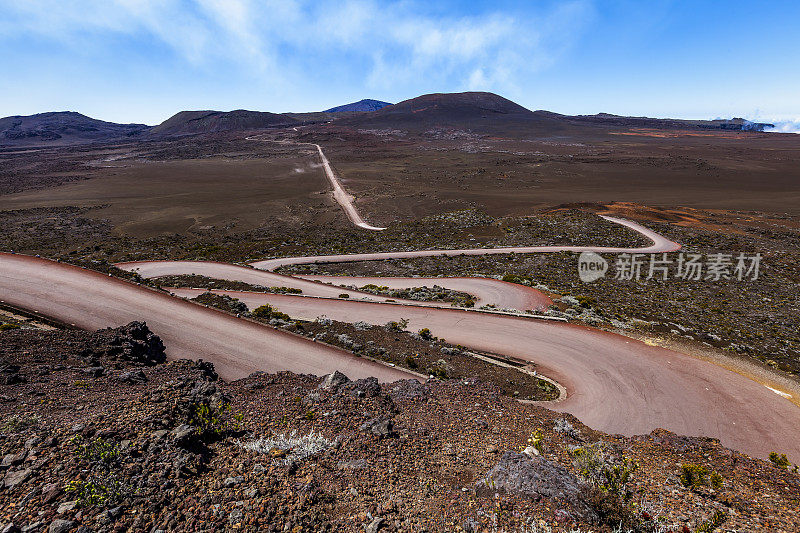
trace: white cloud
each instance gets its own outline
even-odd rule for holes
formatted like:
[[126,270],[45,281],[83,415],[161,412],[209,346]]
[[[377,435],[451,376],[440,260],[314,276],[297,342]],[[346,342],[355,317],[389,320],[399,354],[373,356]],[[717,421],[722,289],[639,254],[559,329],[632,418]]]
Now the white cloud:
[[800,134],[800,120],[796,120],[794,121],[773,121],[774,128],[765,129],[765,131],[781,133],[789,133]]
[[241,67],[251,74],[276,82],[296,74],[298,81],[320,62],[342,62],[346,69],[350,60],[368,66],[360,81],[374,88],[385,88],[425,81],[432,86],[503,90],[516,86],[519,78],[548,66],[564,52],[592,13],[591,5],[581,0],[561,4],[553,11],[528,20],[503,12],[479,16],[454,17],[426,15],[414,2],[378,3],[372,0],[196,0],[192,1],[168,0],[0,0],[0,31],[12,35],[34,35],[86,50],[98,45],[107,34],[119,34],[136,38],[144,35],[164,45],[185,62],[199,68],[221,61]]

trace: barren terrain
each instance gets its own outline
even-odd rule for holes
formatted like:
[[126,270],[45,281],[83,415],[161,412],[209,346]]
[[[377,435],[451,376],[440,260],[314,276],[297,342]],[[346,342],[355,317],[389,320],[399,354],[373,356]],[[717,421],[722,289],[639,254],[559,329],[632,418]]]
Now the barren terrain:
[[[162,136],[0,149],[0,249],[55,259],[84,269],[21,255],[2,255],[0,350],[3,477],[3,521],[35,528],[178,529],[188,520],[222,529],[415,531],[580,528],[606,531],[620,524],[637,531],[794,530],[800,490],[790,466],[800,458],[794,437],[800,399],[800,301],[800,136],[734,130],[737,124],[531,113],[506,100],[469,92],[451,98],[434,94],[369,113],[297,118],[329,121],[247,131],[251,112],[235,112],[241,127],[202,135]],[[486,248],[547,246],[683,252],[763,255],[760,276],[752,280],[579,280],[574,253],[481,255]],[[145,319],[168,347],[146,334],[146,361],[131,357],[142,347],[142,325],[93,334],[83,331]],[[397,275],[395,291],[417,286],[417,295],[357,287]],[[394,260],[344,261],[339,255],[377,252],[400,253]],[[341,369],[361,381],[273,372],[285,369],[319,375]],[[351,195],[361,228],[336,204]],[[320,145],[339,181],[329,180],[314,144]],[[322,447],[307,457],[289,460],[310,441]],[[514,399],[551,400],[560,394],[560,403],[527,406]],[[510,317],[489,301],[500,293],[509,304]],[[639,233],[601,215],[642,223]],[[429,257],[401,256],[416,250],[449,251]],[[723,439],[678,437],[662,429]],[[202,355],[216,364],[181,362]],[[343,186],[335,199],[330,184]]]

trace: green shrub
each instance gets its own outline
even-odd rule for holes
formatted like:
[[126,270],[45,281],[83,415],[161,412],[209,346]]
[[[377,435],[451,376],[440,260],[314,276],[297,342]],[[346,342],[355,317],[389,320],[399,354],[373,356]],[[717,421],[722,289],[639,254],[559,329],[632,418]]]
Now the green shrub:
[[19,325],[10,323],[2,323],[4,324],[0,324],[0,331],[19,329],[20,327]]
[[120,483],[116,479],[112,478],[108,480],[90,480],[86,481],[78,480],[68,483],[64,488],[65,492],[72,493],[79,507],[104,506],[113,501],[120,499],[122,491]]
[[433,376],[439,379],[447,379],[448,375],[446,369],[440,366],[434,366],[427,370],[428,374]]
[[771,463],[775,466],[779,468],[789,468],[790,464],[786,454],[779,454],[776,452],[771,452],[769,455],[769,459]]
[[265,304],[253,310],[251,314],[254,317],[267,319],[271,317],[273,309],[269,304]]
[[275,286],[271,287],[268,287],[266,290],[271,293],[288,294],[302,294],[302,290],[300,289],[288,287],[280,286]]
[[540,454],[544,452],[543,447],[544,437],[542,431],[539,429],[537,429],[533,432],[532,432],[530,437],[527,441],[529,445],[536,449]]
[[414,357],[410,355],[405,358],[405,362],[408,367],[412,369],[417,369],[419,365],[415,357]]
[[638,468],[638,464],[624,456],[618,458],[608,453],[608,446],[601,442],[574,449],[571,453],[574,463],[580,474],[589,485],[585,490],[584,499],[596,512],[604,524],[614,527],[624,527],[628,529],[638,529],[640,524],[635,505],[632,501],[633,493],[629,486],[632,477]]
[[398,321],[391,321],[386,324],[387,329],[399,332],[404,331],[410,321],[407,319],[401,319]]
[[90,441],[86,441],[80,436],[76,436],[70,441],[79,446],[76,454],[84,460],[90,463],[101,463],[108,465],[116,461],[119,456],[119,449],[115,444],[108,442],[101,438],[98,438]]
[[721,488],[724,480],[722,476],[716,471],[712,471],[710,476],[710,480],[711,486],[717,489]]
[[238,429],[238,423],[241,419],[240,415],[231,416],[229,402],[224,402],[219,405],[214,405],[206,401],[193,403],[189,408],[189,416],[188,423],[196,428],[199,436],[204,437],[218,438],[223,436],[233,429]]
[[418,331],[418,335],[423,339],[427,340],[431,340],[434,338],[429,328],[423,328]]
[[680,480],[685,487],[694,489],[707,484],[706,477],[709,473],[707,468],[701,465],[697,465],[692,463],[683,463],[681,469]]
[[349,294],[345,293],[342,293],[338,295],[339,298],[346,299],[350,297]]
[[467,308],[472,308],[476,305],[474,299],[470,298],[464,298],[462,299],[458,299],[454,300],[453,305],[456,306]]
[[291,317],[283,312],[278,311],[268,304],[265,304],[253,310],[251,314],[254,317],[268,320],[273,318],[282,320],[287,321],[291,321]]

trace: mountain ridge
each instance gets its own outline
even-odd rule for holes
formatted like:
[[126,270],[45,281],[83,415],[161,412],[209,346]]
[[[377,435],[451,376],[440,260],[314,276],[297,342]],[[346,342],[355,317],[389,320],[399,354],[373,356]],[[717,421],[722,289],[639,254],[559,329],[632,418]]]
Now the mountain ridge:
[[359,101],[334,107],[323,111],[326,113],[353,112],[369,112],[376,111],[382,108],[393,105],[391,103],[372,99],[363,99]]
[[144,124],[121,124],[95,119],[74,111],[54,111],[28,115],[17,115],[0,118],[0,145],[34,145],[44,143],[69,144],[129,138],[134,136],[138,136],[151,128]]
[[152,136],[164,136],[187,135],[228,131],[236,131],[251,130],[299,124],[299,121],[284,114],[244,110],[237,110],[226,112],[211,110],[199,110],[195,111],[181,111],[151,129],[148,134]]

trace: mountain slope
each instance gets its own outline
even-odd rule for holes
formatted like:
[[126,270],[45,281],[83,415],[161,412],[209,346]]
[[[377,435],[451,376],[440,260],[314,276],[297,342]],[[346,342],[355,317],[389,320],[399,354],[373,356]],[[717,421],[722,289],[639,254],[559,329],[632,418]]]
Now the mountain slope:
[[367,112],[376,111],[392,104],[391,103],[370,99],[363,99],[359,101],[335,107],[325,110],[325,112],[332,112],[336,113],[341,112]]
[[381,109],[375,114],[384,116],[401,114],[418,113],[448,115],[455,115],[471,113],[494,114],[511,114],[530,115],[531,111],[505,98],[493,93],[483,92],[465,92],[461,93],[436,93],[423,95],[415,98],[409,99]]
[[153,128],[149,133],[155,136],[185,135],[227,131],[241,131],[299,124],[297,120],[285,115],[266,112],[239,110],[227,112],[206,110],[202,111],[182,111],[174,115],[159,125]]
[[43,144],[69,144],[99,141],[105,141],[136,136],[151,128],[143,124],[120,124],[94,119],[76,112],[49,112],[26,116],[13,116],[0,118],[0,145],[24,146]]
[[555,136],[590,135],[604,135],[611,131],[624,131],[633,128],[643,128],[663,130],[708,130],[763,131],[769,124],[754,123],[741,119],[707,121],[618,116],[605,113],[573,116],[538,110],[532,111],[494,93],[481,92],[427,94],[384,107],[372,113],[364,113],[339,119],[337,123],[363,128],[394,128],[417,133],[430,133],[440,128],[465,130],[475,133],[517,138],[538,138]]
[[451,128],[467,130],[478,133],[528,135],[534,132],[543,133],[554,133],[560,129],[560,122],[555,115],[535,113],[507,99],[495,94],[486,92],[465,92],[463,93],[437,93],[424,95],[384,107],[377,111],[341,119],[338,123],[359,127],[378,128],[397,128],[413,132],[424,132],[438,128]]

